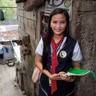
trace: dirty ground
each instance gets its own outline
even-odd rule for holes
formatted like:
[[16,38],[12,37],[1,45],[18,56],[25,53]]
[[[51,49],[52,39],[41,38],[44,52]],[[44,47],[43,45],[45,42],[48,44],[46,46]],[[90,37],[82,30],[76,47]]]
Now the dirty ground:
[[15,72],[16,74],[15,69],[15,67],[8,67],[7,65],[1,64],[0,65],[0,96],[26,96],[24,94],[19,88],[18,84],[16,82],[16,77]]

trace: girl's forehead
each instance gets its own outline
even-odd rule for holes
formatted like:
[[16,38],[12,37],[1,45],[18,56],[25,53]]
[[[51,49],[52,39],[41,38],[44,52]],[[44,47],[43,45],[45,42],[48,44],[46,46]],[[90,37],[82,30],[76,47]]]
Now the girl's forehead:
[[66,16],[63,14],[56,14],[52,16],[52,19],[66,19]]

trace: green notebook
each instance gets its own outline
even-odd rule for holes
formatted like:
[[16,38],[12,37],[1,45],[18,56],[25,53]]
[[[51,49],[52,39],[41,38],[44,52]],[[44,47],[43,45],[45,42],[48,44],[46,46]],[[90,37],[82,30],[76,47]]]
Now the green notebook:
[[77,68],[71,68],[67,71],[67,75],[70,76],[82,76],[87,74],[91,71],[89,70],[88,70]]
[[67,70],[67,75],[70,76],[83,76],[89,73],[91,73],[96,81],[96,73],[91,70],[82,69],[78,68],[69,68],[68,72]]

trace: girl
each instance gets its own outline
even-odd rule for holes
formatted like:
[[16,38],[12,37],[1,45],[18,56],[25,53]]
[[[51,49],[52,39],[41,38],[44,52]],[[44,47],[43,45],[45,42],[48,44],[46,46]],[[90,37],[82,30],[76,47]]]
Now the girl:
[[71,37],[69,35],[69,16],[66,10],[59,8],[57,8],[50,14],[48,26],[48,32],[45,33],[47,34],[42,35],[42,37],[36,49],[35,63],[37,67],[41,70],[42,74],[41,75],[40,81],[39,96],[74,96],[74,82],[76,78],[76,77],[71,76],[67,76],[66,73],[68,69],[72,67],[76,68],[80,68],[80,62],[82,59],[81,51],[79,46],[78,42]]

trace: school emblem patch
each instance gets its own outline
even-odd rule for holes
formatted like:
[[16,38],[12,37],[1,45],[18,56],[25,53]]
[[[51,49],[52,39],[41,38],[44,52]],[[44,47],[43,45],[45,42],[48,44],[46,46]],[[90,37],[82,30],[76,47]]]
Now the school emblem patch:
[[61,51],[59,55],[60,55],[61,58],[65,58],[67,55],[66,51]]

